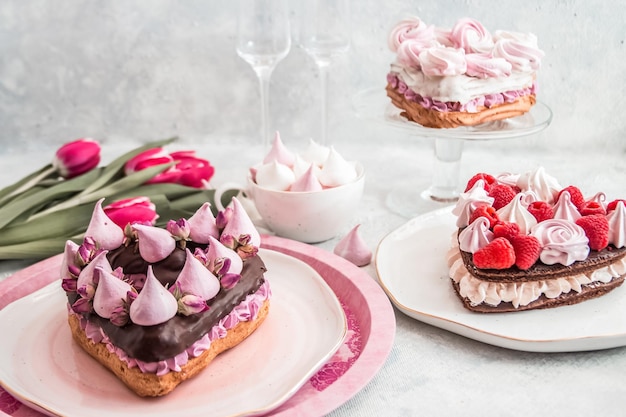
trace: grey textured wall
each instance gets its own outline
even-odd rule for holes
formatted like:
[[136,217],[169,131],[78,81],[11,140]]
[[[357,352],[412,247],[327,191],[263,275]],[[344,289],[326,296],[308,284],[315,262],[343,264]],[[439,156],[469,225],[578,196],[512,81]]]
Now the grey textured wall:
[[[136,0],[132,1],[60,0],[1,0],[0,5],[0,153],[56,145],[81,136],[93,136],[108,144],[131,138],[142,141],[176,134],[189,141],[208,143],[221,140],[255,141],[260,118],[258,85],[252,69],[235,54],[236,2],[223,0]],[[405,0],[353,1],[352,50],[336,63],[331,74],[331,128],[338,141],[358,140],[360,120],[355,119],[351,105],[353,95],[366,88],[383,86],[391,55],[386,46],[387,32],[404,14],[414,14],[431,24],[451,26],[459,17],[470,16],[478,19],[490,30],[502,29],[534,32],[546,54],[539,78],[540,98],[554,110],[554,121],[548,130],[540,134],[535,143],[561,147],[609,146],[624,149],[626,93],[626,23],[626,3],[620,0],[515,0],[489,1],[471,0],[413,1]],[[317,137],[319,94],[316,66],[297,45],[298,2],[293,1],[293,47],[288,57],[275,69],[271,86],[271,125],[286,137],[302,138]]]

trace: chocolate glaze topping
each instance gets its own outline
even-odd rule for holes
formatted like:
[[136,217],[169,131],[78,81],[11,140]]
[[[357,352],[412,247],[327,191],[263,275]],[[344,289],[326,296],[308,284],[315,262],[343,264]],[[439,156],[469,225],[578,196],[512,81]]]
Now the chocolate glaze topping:
[[[245,260],[241,278],[237,285],[229,290],[221,289],[212,300],[208,300],[209,310],[188,316],[177,315],[165,323],[153,326],[142,326],[132,323],[119,327],[93,313],[85,315],[89,320],[102,328],[113,344],[126,352],[129,357],[148,362],[154,362],[171,358],[182,352],[203,336],[235,307],[250,294],[255,293],[264,282],[265,265],[258,255]],[[125,274],[146,274],[148,263],[141,258],[135,244],[113,250],[107,256],[113,269],[119,266],[123,268]],[[153,265],[154,274],[161,283],[173,285],[185,261],[185,252],[177,247],[172,254],[165,259]]]

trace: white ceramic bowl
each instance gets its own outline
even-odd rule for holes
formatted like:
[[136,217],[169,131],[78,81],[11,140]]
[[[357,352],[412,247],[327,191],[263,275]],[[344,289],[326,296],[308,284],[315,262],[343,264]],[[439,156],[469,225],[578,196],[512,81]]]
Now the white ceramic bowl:
[[[357,162],[356,167],[358,175],[357,179],[350,183],[340,186],[312,192],[277,191],[259,186],[248,176],[247,185],[242,191],[253,201],[258,212],[267,226],[279,236],[307,243],[315,243],[325,241],[337,236],[352,219],[358,209],[364,189],[364,170],[362,165]],[[216,201],[221,197],[221,192],[216,192]]]

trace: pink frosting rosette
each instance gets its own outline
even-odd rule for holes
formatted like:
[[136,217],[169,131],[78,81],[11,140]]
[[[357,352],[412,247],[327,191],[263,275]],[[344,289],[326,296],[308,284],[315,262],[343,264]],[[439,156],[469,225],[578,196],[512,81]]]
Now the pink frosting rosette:
[[395,26],[390,33],[388,39],[388,45],[392,52],[397,52],[399,47],[405,40],[410,39],[417,40],[423,42],[434,38],[434,28],[427,25],[417,17],[413,16],[404,19]]
[[492,36],[481,23],[474,19],[470,18],[461,18],[457,22],[451,30],[450,39],[454,47],[463,49],[467,53],[487,53],[492,50],[494,43]]
[[514,70],[524,72],[530,72],[540,69],[541,59],[544,55],[543,51],[542,51],[530,43],[522,42],[512,38],[501,38],[496,42],[493,53],[494,57],[502,58],[511,63]]
[[495,237],[493,233],[489,228],[489,219],[483,216],[479,217],[461,231],[458,237],[459,243],[459,248],[463,251],[472,253],[472,254],[481,249],[491,242]]
[[419,58],[420,53],[433,45],[432,41],[423,41],[414,39],[410,39],[400,44],[397,50],[397,62],[407,67],[411,67],[417,69],[421,69],[421,64]]
[[463,49],[459,49],[441,46],[436,46],[420,52],[419,58],[423,74],[430,76],[447,76],[460,75],[466,73],[467,65]]
[[583,229],[575,223],[560,219],[551,219],[540,222],[532,228],[530,234],[538,239],[542,248],[540,255],[540,260],[545,264],[550,265],[558,263],[567,266],[571,265],[576,261],[582,261],[586,259],[589,253],[588,239]]
[[449,28],[439,27],[435,27],[434,30],[434,36],[437,43],[443,46],[453,47],[453,43],[451,39],[451,31]]
[[512,71],[512,64],[503,58],[495,58],[487,54],[471,53],[465,55],[467,66],[466,75],[479,78],[504,77],[510,76]]

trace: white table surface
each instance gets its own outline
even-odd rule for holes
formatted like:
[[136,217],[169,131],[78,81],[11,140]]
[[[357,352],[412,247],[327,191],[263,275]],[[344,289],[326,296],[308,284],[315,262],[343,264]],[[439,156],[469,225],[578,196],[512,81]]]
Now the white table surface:
[[[394,346],[382,369],[360,392],[330,414],[330,416],[426,416],[489,415],[626,416],[626,348],[574,353],[528,353],[486,345],[417,321],[395,310],[397,327]],[[577,184],[586,196],[602,190],[611,198],[626,198],[626,154],[624,149],[607,150],[599,146],[589,151],[573,150],[555,151],[531,137],[506,141],[466,143],[462,161],[461,178],[466,179],[476,172],[522,172],[542,165],[564,185]],[[433,160],[431,142],[426,139],[390,134],[378,126],[369,126],[356,134],[336,141],[335,146],[347,159],[360,160],[366,168],[366,185],[361,207],[345,231],[360,223],[360,233],[374,253],[379,241],[388,233],[404,224],[409,219],[393,213],[386,205],[385,198],[397,178],[429,179]],[[212,182],[215,187],[226,181],[243,181],[248,167],[262,157],[260,147],[242,145],[240,140],[221,140],[218,147],[197,141],[192,147],[216,166],[216,174]],[[7,184],[45,163],[50,158],[50,154],[0,155],[0,185]],[[104,160],[132,147],[132,140],[120,145],[104,147]],[[0,280],[24,263],[5,261],[0,263]],[[332,252],[339,238],[316,245]],[[376,271],[373,263],[363,268],[376,280]]]

